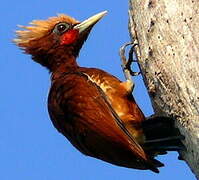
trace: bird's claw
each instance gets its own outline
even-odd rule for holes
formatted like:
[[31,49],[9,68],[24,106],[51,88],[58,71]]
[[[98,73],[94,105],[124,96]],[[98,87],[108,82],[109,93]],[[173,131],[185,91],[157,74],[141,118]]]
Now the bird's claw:
[[138,62],[136,58],[135,60],[133,55],[135,51],[135,46],[139,45],[136,43],[133,44],[132,42],[132,46],[129,52],[128,60],[126,64],[126,68],[129,70],[131,75],[134,76],[140,75],[140,72],[136,72],[132,71],[131,66],[133,62]]
[[[130,79],[129,75],[134,76],[136,76],[140,74],[140,72],[136,72],[132,71],[131,66],[132,62],[136,62],[138,61],[133,58],[134,50],[135,46],[138,45],[137,43],[133,44],[133,42],[130,42],[125,44],[120,48],[120,57],[122,61],[122,67],[125,74],[126,79],[129,80],[130,80],[129,77]],[[129,52],[128,61],[125,55],[125,51],[127,46],[130,46],[131,44],[132,46]],[[128,71],[128,75],[126,72],[124,71]]]
[[[132,43],[134,42],[130,42],[125,44],[120,48],[119,52],[122,63],[122,66],[121,64],[126,80],[128,81],[126,82],[131,82],[132,88],[133,91],[135,85],[132,79],[131,80],[131,76],[136,76],[140,74],[140,72],[133,72],[131,68],[132,62],[136,62],[138,61],[133,58],[134,50],[135,46],[139,44]],[[125,55],[125,51],[127,46],[130,46],[131,44],[132,46],[129,52],[128,61]]]

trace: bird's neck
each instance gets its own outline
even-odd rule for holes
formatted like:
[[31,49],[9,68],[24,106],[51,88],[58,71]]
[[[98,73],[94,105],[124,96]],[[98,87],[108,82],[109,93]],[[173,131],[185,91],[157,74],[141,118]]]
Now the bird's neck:
[[68,48],[62,47],[55,47],[57,48],[52,48],[47,51],[48,53],[41,51],[38,50],[33,53],[29,53],[32,54],[32,59],[43,66],[44,66],[52,73],[65,70],[66,71],[79,67],[78,66],[76,60],[76,56],[77,58],[78,54],[74,52],[74,48],[72,47],[66,47]]
[[52,78],[54,79],[58,78],[64,74],[65,73],[77,71],[78,67],[79,67],[76,61],[76,58],[73,56],[61,54],[63,55],[58,57],[55,56],[54,63],[53,62],[51,69],[52,67],[51,73],[52,71]]
[[52,73],[62,71],[70,71],[70,69],[73,69],[78,67],[78,65],[76,61],[76,56],[73,52],[72,46],[71,48],[61,48],[55,49],[52,51],[54,52],[49,54],[49,61],[48,59],[49,64],[49,68]]

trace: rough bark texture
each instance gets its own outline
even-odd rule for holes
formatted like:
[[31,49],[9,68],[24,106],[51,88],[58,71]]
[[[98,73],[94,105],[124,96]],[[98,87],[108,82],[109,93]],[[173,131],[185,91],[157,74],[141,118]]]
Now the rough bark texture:
[[177,121],[177,125],[182,133],[186,138],[184,142],[187,149],[187,152],[182,152],[182,156],[186,161],[199,180],[199,28],[199,1],[195,0],[142,0],[130,0],[130,19],[129,28],[131,36],[139,45],[136,50],[141,70],[146,87],[147,86],[154,110],[156,114],[170,116],[174,117]]

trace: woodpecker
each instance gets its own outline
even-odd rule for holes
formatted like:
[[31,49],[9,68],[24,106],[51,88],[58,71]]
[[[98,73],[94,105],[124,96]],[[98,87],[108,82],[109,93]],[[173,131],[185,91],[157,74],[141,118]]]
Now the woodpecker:
[[147,120],[140,108],[138,106],[132,94],[132,84],[128,81],[123,82],[114,76],[100,69],[81,67],[78,65],[76,60],[79,54],[81,48],[93,27],[107,12],[105,11],[93,16],[82,22],[80,22],[69,16],[63,14],[44,20],[35,20],[30,23],[30,26],[19,26],[23,29],[16,31],[17,36],[14,42],[26,53],[31,55],[33,60],[45,67],[51,72],[51,86],[48,98],[48,109],[50,117],[55,128],[67,138],[71,143],[75,147],[84,154],[119,166],[144,170],[148,169],[158,173],[158,168],[164,165],[155,159],[155,155],[164,154],[169,150],[180,150],[182,146],[180,136],[178,131],[174,126],[173,120],[169,120],[165,118],[154,117]]

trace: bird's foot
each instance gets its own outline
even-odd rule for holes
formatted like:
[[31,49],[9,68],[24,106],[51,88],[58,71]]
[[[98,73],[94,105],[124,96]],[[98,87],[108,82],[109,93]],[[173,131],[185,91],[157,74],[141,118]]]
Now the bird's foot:
[[[131,42],[124,44],[120,49],[120,57],[122,61],[122,67],[125,74],[125,71],[128,71],[128,74],[132,76],[136,76],[140,74],[140,72],[134,72],[131,68],[131,66],[133,62],[137,62],[138,61],[134,58],[135,46],[139,45],[136,42],[135,44],[132,42]],[[131,45],[132,45],[132,46],[129,52],[128,59],[128,61],[125,55],[126,48],[129,46]],[[128,75],[125,75],[127,79],[128,79]]]
[[[140,72],[134,72],[131,68],[131,66],[133,62],[137,62],[137,61],[134,57],[135,46],[139,44],[135,44],[132,42],[128,42],[130,43],[127,43],[122,46],[121,47],[119,51],[120,56],[122,63],[122,69],[124,73],[124,75],[127,81],[123,83],[127,83],[125,85],[129,87],[127,89],[132,92],[134,88],[135,85],[131,77],[132,76],[136,76],[140,74]],[[131,45],[132,46],[129,52],[128,59],[128,61],[125,55],[126,49],[126,48]]]
[[133,43],[131,48],[129,52],[128,60],[126,65],[126,69],[127,67],[130,71],[130,73],[133,77],[134,76],[140,75],[140,72],[136,72],[132,71],[131,66],[133,62],[136,62],[137,64],[138,61],[134,55],[135,50],[135,46],[139,45],[137,43]]

